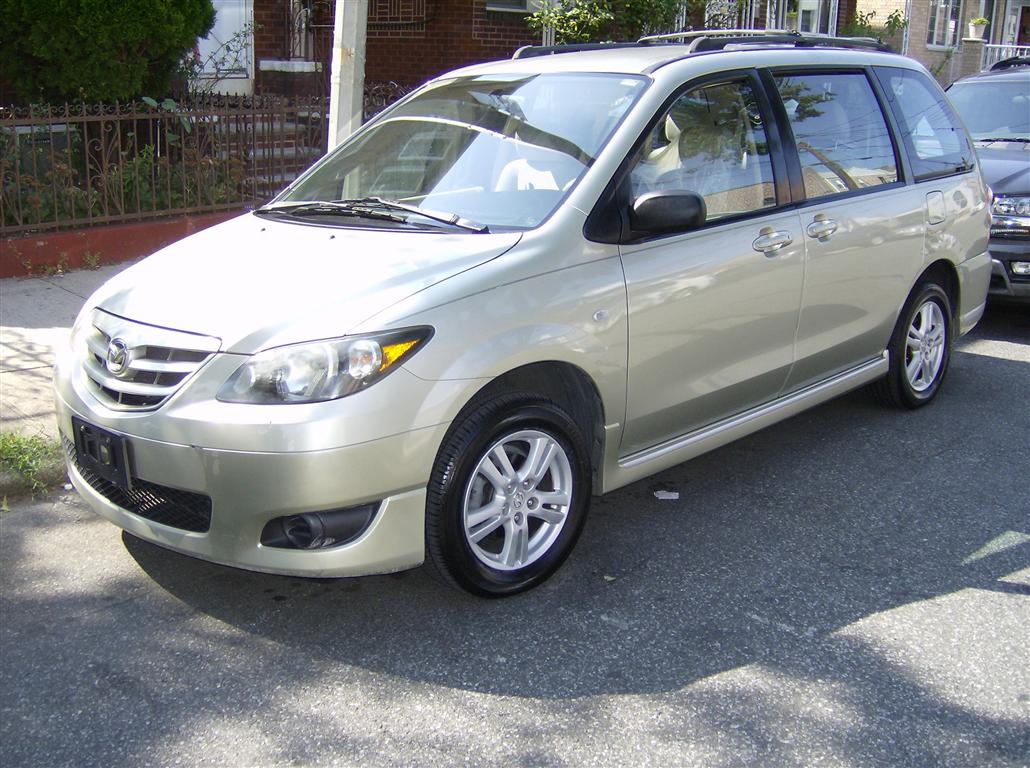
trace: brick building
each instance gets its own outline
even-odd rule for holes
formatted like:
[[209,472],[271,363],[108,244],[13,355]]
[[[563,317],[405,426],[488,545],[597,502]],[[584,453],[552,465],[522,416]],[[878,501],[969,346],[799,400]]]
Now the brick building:
[[[1030,51],[1013,46],[1030,45],[1030,0],[741,0],[709,0],[708,21],[723,26],[786,28],[808,33],[845,34],[856,15],[874,13],[872,24],[881,27],[892,11],[898,11],[910,21],[904,31],[888,41],[893,48],[922,62],[945,84],[1003,56]],[[540,42],[540,35],[526,26],[527,12],[538,0],[368,0],[365,78],[370,87],[392,82],[406,90],[438,74],[466,64],[507,57],[520,46]],[[239,92],[310,95],[327,93],[335,0],[214,0],[218,14],[215,31],[200,46],[205,56],[241,32],[246,46],[234,60],[222,68],[217,89]],[[986,45],[965,40],[968,20],[979,15],[989,17]]]
[[[370,85],[392,82],[404,87],[413,87],[438,74],[468,64],[510,56],[521,45],[540,43],[540,35],[526,26],[528,0],[369,0],[368,9],[365,78]],[[207,41],[201,41],[201,54],[207,58],[233,38],[246,44],[228,74],[222,66],[217,90],[265,93],[300,94],[327,93],[334,17],[334,0],[213,0],[218,14],[215,28]],[[214,53],[212,71],[220,57]]]

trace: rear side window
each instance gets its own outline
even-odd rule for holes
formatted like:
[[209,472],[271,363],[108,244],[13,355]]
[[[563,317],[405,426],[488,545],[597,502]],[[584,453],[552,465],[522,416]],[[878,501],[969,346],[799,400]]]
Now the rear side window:
[[967,171],[973,167],[973,152],[962,126],[941,90],[921,72],[898,68],[876,67],[875,72],[886,94],[892,110],[897,118],[916,181]]
[[801,163],[806,196],[812,199],[898,182],[896,155],[883,114],[869,82],[862,72],[850,73],[802,73],[776,76],[777,88],[790,122]]

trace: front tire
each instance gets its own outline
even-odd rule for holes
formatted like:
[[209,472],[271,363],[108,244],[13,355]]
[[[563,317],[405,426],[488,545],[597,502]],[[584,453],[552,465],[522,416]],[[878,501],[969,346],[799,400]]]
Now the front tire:
[[590,497],[590,463],[584,437],[575,422],[555,403],[526,395],[505,395],[478,406],[451,429],[438,455],[428,490],[426,522],[427,564],[453,586],[483,597],[504,597],[528,590],[546,580],[564,561],[573,548],[585,521]]
[[936,283],[924,282],[914,291],[902,312],[888,348],[890,360],[888,375],[873,386],[874,393],[883,401],[891,405],[913,409],[926,405],[937,395],[949,365],[952,343],[952,310],[950,301],[945,291]]

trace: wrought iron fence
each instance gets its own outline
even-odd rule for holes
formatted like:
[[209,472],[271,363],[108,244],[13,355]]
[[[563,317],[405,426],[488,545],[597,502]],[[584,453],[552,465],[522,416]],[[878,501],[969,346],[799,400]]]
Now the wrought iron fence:
[[[10,235],[28,232],[80,227],[158,217],[240,209],[260,203],[278,192],[327,150],[327,101],[323,98],[231,97],[210,95],[179,103],[172,101],[0,108],[0,234]],[[413,88],[388,82],[367,84],[364,95],[364,112],[367,120]]]
[[364,120],[369,119],[414,90],[417,86],[402,85],[392,81],[386,82],[367,82],[364,89],[363,110]]
[[137,220],[152,217],[238,209],[265,200],[288,183],[325,151],[327,140],[326,99],[289,100],[266,97],[239,98],[207,97],[180,104],[173,101],[103,105],[82,104],[23,108],[0,108],[0,233],[9,234]]

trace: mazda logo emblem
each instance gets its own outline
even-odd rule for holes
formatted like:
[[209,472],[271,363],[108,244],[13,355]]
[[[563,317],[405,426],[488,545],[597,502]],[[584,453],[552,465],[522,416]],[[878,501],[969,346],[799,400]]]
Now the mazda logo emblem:
[[113,375],[120,376],[128,369],[130,361],[130,350],[125,341],[119,338],[114,338],[108,345],[105,360],[105,367]]

